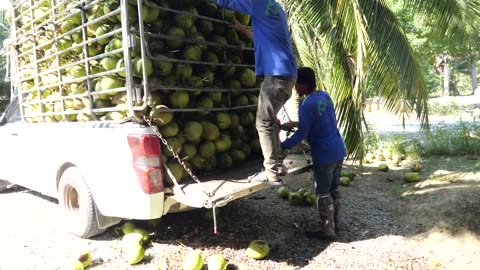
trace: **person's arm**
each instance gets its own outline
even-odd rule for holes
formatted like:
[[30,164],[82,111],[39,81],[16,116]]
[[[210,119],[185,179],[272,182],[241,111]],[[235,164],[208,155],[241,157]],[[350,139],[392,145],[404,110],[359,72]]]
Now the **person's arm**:
[[287,139],[283,142],[281,144],[282,149],[289,149],[298,144],[302,142],[307,137],[310,132],[312,126],[313,114],[311,110],[306,106],[305,105],[300,108],[299,112],[299,116],[298,129],[291,137]]
[[255,0],[215,0],[216,4],[221,7],[239,12],[245,13],[251,16],[252,16],[254,8],[254,1],[257,1]]
[[299,126],[299,122],[297,121],[293,121],[291,122],[285,123],[280,126],[281,130],[288,131],[293,130],[291,129],[295,128]]
[[234,20],[230,26],[233,29],[241,33],[251,40],[253,40],[253,32],[245,27],[236,20]]

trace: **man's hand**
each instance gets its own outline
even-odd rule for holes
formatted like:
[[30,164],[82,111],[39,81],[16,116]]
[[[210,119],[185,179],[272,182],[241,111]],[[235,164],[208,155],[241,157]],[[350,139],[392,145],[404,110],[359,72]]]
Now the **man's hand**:
[[241,33],[247,37],[251,40],[253,40],[253,35],[252,31],[251,31],[243,26],[239,21],[235,20],[233,20],[229,27]]
[[287,122],[289,123],[285,123],[280,126],[281,129],[285,131],[289,131],[296,127],[298,127],[298,122]]
[[229,27],[240,32],[242,32],[246,30],[244,26],[238,21],[237,20],[233,20],[231,24],[230,23]]

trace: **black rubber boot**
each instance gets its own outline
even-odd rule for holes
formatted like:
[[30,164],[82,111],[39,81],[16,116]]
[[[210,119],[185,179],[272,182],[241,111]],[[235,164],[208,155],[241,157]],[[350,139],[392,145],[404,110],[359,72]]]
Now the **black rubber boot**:
[[320,224],[318,228],[312,230],[308,229],[304,232],[308,237],[326,240],[334,240],[336,236],[335,231],[334,213],[335,211],[334,206],[333,199],[329,194],[328,196],[320,197],[317,201],[317,207],[319,215],[320,220]]
[[338,191],[331,192],[331,195],[333,199],[334,205],[334,215],[335,231],[338,232],[340,227],[339,216],[341,205],[340,201],[341,197],[340,191],[336,190]]

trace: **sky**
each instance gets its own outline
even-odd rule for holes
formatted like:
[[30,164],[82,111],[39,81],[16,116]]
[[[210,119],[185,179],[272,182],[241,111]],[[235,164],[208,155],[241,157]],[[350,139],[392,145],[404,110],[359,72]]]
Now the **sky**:
[[0,10],[5,9],[11,8],[11,5],[9,0],[0,0]]

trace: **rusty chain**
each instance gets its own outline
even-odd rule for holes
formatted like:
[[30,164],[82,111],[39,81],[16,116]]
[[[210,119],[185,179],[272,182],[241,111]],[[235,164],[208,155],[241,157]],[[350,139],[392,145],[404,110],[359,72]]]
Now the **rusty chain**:
[[[202,186],[204,190],[203,191],[209,198],[214,196],[215,193],[213,192],[208,191],[208,190],[203,183],[201,183],[197,176],[195,176],[188,166],[185,163],[178,155],[168,143],[167,141],[158,130],[156,126],[152,124],[151,120],[146,116],[144,116],[144,119],[150,127],[154,131],[156,135],[172,154],[173,156],[190,176],[191,178]],[[175,180],[172,174],[172,180],[177,181]]]

